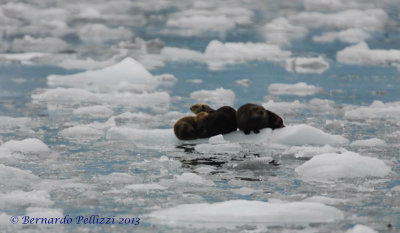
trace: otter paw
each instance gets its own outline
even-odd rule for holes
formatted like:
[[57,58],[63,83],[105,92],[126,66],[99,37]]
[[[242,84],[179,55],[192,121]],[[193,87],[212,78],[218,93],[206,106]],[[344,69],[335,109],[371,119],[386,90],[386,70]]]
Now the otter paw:
[[250,134],[250,130],[245,130],[244,133],[246,135]]
[[261,132],[257,129],[256,129],[252,131],[256,134],[260,133]]

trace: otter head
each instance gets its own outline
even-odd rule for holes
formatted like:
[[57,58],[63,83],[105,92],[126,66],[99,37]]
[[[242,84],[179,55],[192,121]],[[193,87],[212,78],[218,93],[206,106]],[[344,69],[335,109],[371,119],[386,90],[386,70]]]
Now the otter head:
[[272,112],[267,110],[268,111],[270,127],[273,129],[281,128],[285,127],[284,122],[283,124],[283,119],[279,116],[276,114]]
[[190,108],[191,112],[194,112],[192,113],[197,114],[201,112],[210,112],[212,111],[211,107],[206,104],[197,103],[197,104],[192,105]]
[[252,109],[251,110],[252,117],[255,118],[262,119],[267,117],[267,110],[266,110],[261,106],[257,106]]

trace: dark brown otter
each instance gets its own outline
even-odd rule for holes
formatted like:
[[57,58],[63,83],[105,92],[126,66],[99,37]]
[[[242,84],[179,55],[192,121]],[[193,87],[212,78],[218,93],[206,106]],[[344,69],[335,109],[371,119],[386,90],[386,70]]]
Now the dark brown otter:
[[211,137],[216,135],[229,133],[237,130],[236,113],[235,109],[228,106],[224,106],[216,110],[203,117],[198,122],[199,137],[204,138]]
[[255,134],[259,133],[261,128],[271,128],[273,129],[285,127],[282,118],[276,114],[270,111],[259,105],[253,104],[245,104],[238,109],[236,113],[237,125],[240,130],[244,131],[245,134],[249,134],[252,130]]
[[198,124],[204,117],[208,115],[209,114],[205,112],[201,112],[194,116],[187,116],[180,119],[175,123],[174,128],[174,132],[177,138],[181,140],[193,140],[199,138],[198,135],[199,134],[198,129]]
[[190,108],[191,112],[194,112],[192,113],[197,114],[201,112],[204,112],[211,113],[216,111],[209,106],[210,105],[199,103],[196,104],[192,105]]

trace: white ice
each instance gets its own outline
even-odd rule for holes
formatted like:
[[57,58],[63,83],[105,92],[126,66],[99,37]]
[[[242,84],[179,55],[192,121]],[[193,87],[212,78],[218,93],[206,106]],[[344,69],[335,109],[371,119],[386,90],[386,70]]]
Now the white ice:
[[356,225],[352,228],[346,231],[345,233],[378,233],[378,232],[371,228],[367,226],[360,224],[358,224]]
[[213,228],[224,227],[232,229],[238,226],[249,224],[262,226],[271,225],[280,225],[288,223],[292,224],[296,223],[300,224],[309,223],[325,223],[343,219],[343,213],[335,208],[318,203],[304,202],[278,203],[271,203],[259,201],[237,200],[230,200],[230,201],[211,203],[185,204],[161,210],[155,211],[149,214],[151,222],[167,224],[171,226],[185,226]]
[[327,70],[329,67],[329,62],[325,61],[323,57],[319,56],[320,57],[296,57],[290,58],[286,60],[286,70],[290,72],[301,73],[315,73],[320,74]]
[[49,152],[50,150],[48,146],[40,140],[35,138],[30,138],[19,141],[17,140],[12,140],[8,141],[0,146],[8,149],[14,152],[29,153],[38,153]]
[[221,87],[222,88],[218,88],[215,90],[203,90],[195,91],[190,94],[190,98],[193,99],[198,102],[203,103],[207,103],[211,105],[211,107],[216,106],[223,106],[225,105],[232,106],[234,102],[235,98],[235,94],[232,90],[228,89],[225,89]]
[[376,138],[372,138],[368,139],[352,141],[354,142],[350,143],[350,146],[369,147],[383,147],[387,146],[387,144],[384,140]]
[[346,119],[355,120],[376,120],[383,119],[398,122],[400,114],[400,102],[390,102],[384,103],[381,101],[375,101],[369,106],[352,107],[346,109],[344,115]]
[[361,29],[357,28],[351,28],[349,29],[343,30],[335,32],[326,32],[321,35],[315,36],[312,37],[313,41],[321,43],[330,43],[336,41],[336,40],[342,42],[352,44],[358,43],[366,40],[370,38],[370,34],[367,32]]
[[272,44],[276,44],[280,46],[289,46],[292,39],[298,39],[303,37],[307,35],[308,31],[306,27],[293,25],[287,19],[283,17],[279,17],[264,25],[262,31],[268,42]]
[[314,95],[322,91],[322,88],[313,85],[309,85],[304,82],[298,82],[300,83],[292,84],[287,84],[275,83],[271,84],[268,86],[268,90],[269,94],[276,95],[294,95],[301,96]]
[[0,193],[0,208],[4,209],[9,208],[13,208],[18,209],[16,208],[38,207],[47,207],[53,205],[54,202],[50,199],[50,194],[46,191],[42,190],[38,190],[30,191],[26,192],[21,190],[17,190],[6,193]]
[[370,49],[366,42],[360,42],[358,44],[344,48],[336,53],[336,58],[338,62],[349,64],[371,65],[392,66],[399,66],[400,62],[400,50],[394,49],[385,50],[383,49]]
[[383,177],[389,174],[392,169],[381,160],[375,158],[363,156],[350,151],[339,154],[335,153],[328,153],[315,156],[310,160],[301,165],[295,169],[296,173],[303,179],[309,181],[324,181],[337,180],[343,178],[370,177]]
[[114,111],[105,106],[101,105],[94,105],[96,106],[81,107],[74,110],[73,109],[73,114],[77,115],[86,116],[97,117],[102,118],[106,118],[112,116],[113,112]]

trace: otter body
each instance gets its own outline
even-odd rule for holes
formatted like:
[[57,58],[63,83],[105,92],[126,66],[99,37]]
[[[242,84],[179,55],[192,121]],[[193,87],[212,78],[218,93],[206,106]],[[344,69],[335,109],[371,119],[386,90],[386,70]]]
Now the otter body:
[[195,116],[187,116],[180,119],[175,123],[174,128],[174,132],[177,138],[181,140],[193,140],[199,138],[198,133],[199,135],[199,131],[198,124],[201,119],[208,115],[206,112],[201,112]]
[[259,105],[253,104],[245,104],[238,109],[236,113],[237,125],[240,130],[244,131],[245,134],[249,134],[252,130],[255,133],[259,133],[261,128],[270,128],[275,129],[284,127],[283,121],[281,117]]
[[205,138],[215,136],[220,134],[224,134],[232,132],[237,130],[236,111],[232,107],[224,106],[220,108],[209,113],[205,116],[198,122],[199,136],[201,138]]

